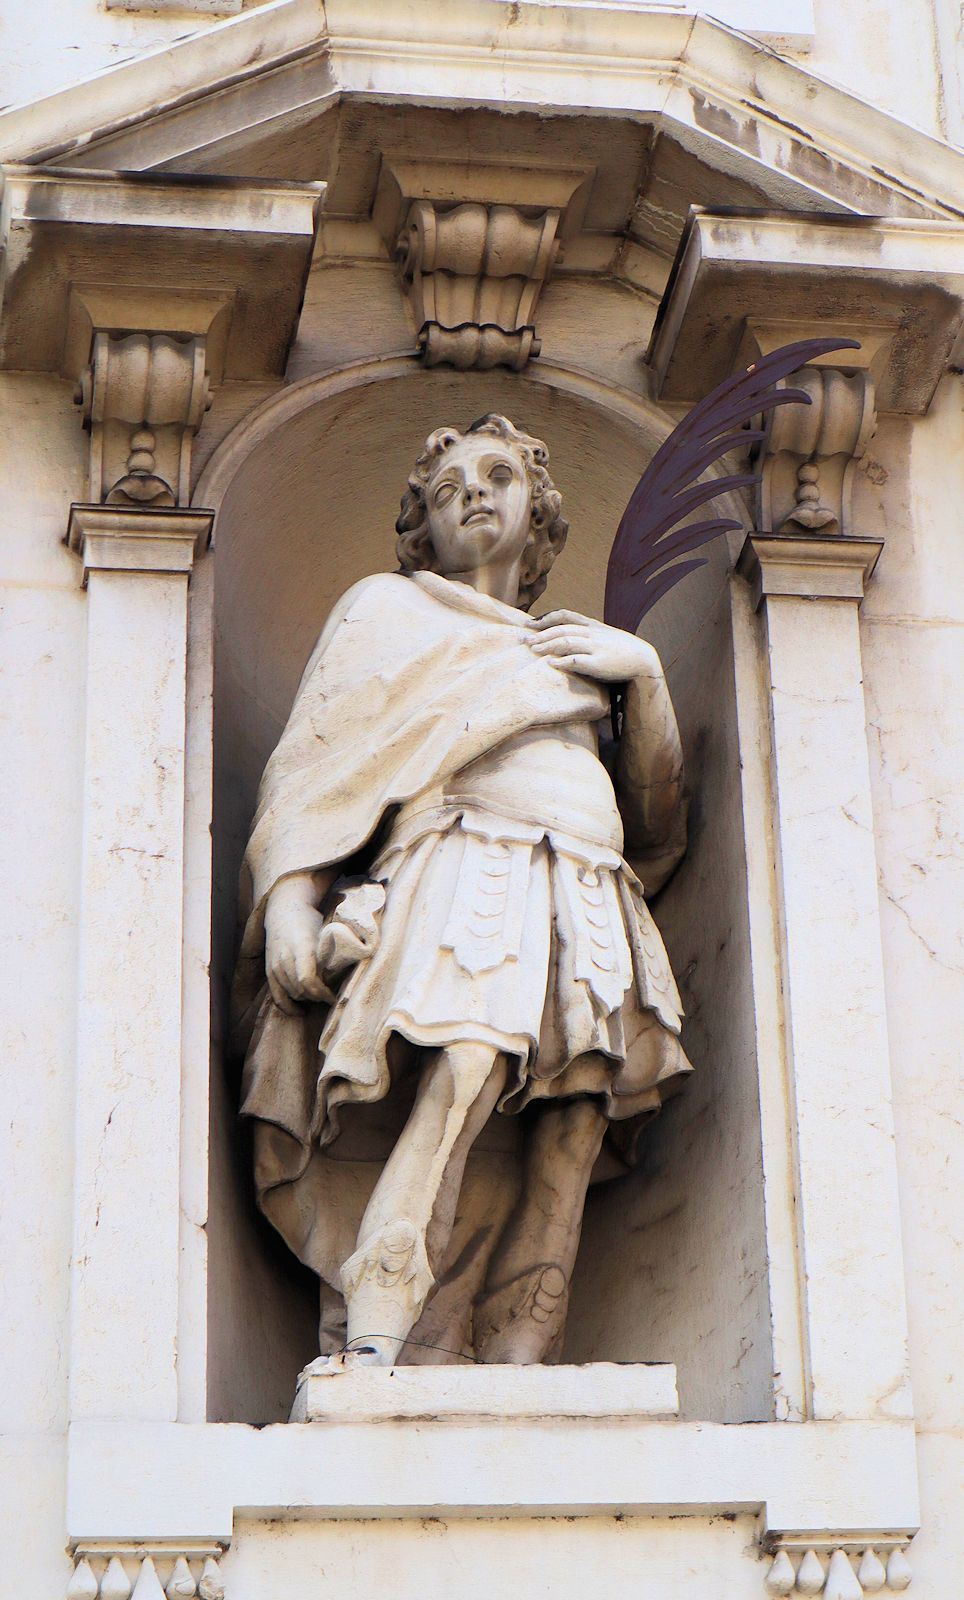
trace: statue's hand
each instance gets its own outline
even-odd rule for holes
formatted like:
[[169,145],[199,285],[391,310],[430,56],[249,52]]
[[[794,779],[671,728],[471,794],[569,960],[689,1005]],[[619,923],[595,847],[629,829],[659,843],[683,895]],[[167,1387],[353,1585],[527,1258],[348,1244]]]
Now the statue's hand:
[[649,643],[623,630],[567,610],[558,610],[532,621],[526,638],[534,654],[544,656],[561,670],[601,681],[618,683],[640,678],[662,678],[662,670],[657,653]]
[[297,874],[279,881],[271,892],[265,914],[266,972],[270,993],[276,1005],[288,1014],[298,1014],[298,1001],[331,1000],[331,993],[322,976],[319,955],[324,922],[315,902],[317,893],[313,874]]

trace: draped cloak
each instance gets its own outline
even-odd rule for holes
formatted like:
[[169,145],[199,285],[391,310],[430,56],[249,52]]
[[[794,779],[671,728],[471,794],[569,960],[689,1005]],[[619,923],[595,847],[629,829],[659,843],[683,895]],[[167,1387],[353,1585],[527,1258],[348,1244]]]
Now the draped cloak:
[[[390,1094],[391,1069],[385,1058],[360,1064],[332,1086],[324,1070],[325,1042],[337,1041],[339,1012],[314,1003],[290,1017],[269,1000],[264,971],[264,911],[272,887],[286,876],[341,864],[349,873],[362,862],[378,877],[380,860],[396,861],[406,853],[393,839],[393,823],[426,793],[443,794],[446,782],[529,731],[594,727],[608,711],[608,693],[599,683],[560,670],[526,644],[527,618],[517,609],[431,574],[380,574],[353,587],[334,610],[304,673],[287,725],[265,769],[242,873],[244,931],[233,995],[237,1048],[246,1052],[242,1111],[255,1125],[255,1182],[262,1208],[302,1260],[330,1279],[332,1248],[317,1214],[320,1196],[330,1192],[322,1170],[328,1146],[338,1137],[338,1102],[378,1101]],[[618,1004],[609,1023],[618,1029],[610,1055],[648,1054],[649,1065],[626,1071],[622,1105],[608,1093],[608,1115],[639,1121],[690,1068],[678,1042],[681,1007],[672,974],[637,880],[618,855],[582,852],[579,843],[562,839],[560,849],[577,857],[575,881],[617,886],[636,980],[625,1041]],[[571,1066],[558,1091],[551,1085],[535,1092],[575,1094],[613,1087],[597,1046]],[[524,1105],[531,1094],[520,1065],[516,1101]]]

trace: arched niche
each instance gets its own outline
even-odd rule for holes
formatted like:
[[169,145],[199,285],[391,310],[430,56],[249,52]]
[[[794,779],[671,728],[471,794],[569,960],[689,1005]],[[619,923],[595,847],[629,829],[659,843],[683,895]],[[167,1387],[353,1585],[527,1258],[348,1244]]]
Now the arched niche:
[[[565,606],[600,615],[607,555],[621,512],[641,470],[673,425],[657,407],[584,374],[545,365],[522,374],[428,371],[402,355],[315,376],[287,390],[248,417],[217,451],[197,488],[196,502],[217,507],[211,602],[214,654],[214,1014],[222,1018],[235,941],[234,888],[262,767],[281,731],[304,664],[332,602],[357,578],[394,567],[394,521],[401,491],[424,436],[443,422],[463,427],[486,411],[501,411],[547,441],[572,530],[540,608]],[[683,993],[687,1014],[685,1044],[699,1071],[646,1134],[640,1168],[591,1192],[574,1286],[565,1359],[677,1362],[684,1415],[726,1419],[767,1417],[772,1404],[757,1075],[747,932],[747,895],[729,572],[732,552],[716,540],[705,567],[660,601],[643,628],[662,653],[682,728],[692,800],[690,849],[683,864],[654,905]],[[268,1421],[283,1417],[299,1366],[316,1352],[314,1285],[254,1214],[244,1142],[236,1126],[236,1084],[216,1054],[213,1071],[208,1354],[210,1413],[214,1419]]]

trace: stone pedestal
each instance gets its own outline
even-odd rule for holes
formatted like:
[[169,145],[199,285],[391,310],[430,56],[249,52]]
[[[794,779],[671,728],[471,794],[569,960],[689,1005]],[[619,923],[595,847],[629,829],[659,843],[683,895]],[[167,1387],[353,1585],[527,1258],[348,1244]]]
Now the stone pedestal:
[[329,1374],[302,1374],[291,1415],[292,1423],[365,1422],[442,1417],[456,1422],[477,1419],[530,1422],[593,1417],[664,1418],[678,1415],[675,1366],[670,1365],[598,1363],[581,1366],[541,1366],[481,1365],[338,1369],[336,1357]]

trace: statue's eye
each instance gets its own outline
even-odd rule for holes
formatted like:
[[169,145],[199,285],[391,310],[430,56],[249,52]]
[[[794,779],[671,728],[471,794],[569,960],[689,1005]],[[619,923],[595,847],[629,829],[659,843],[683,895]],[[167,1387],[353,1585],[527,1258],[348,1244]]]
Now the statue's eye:
[[512,481],[513,475],[512,469],[506,464],[496,464],[491,470],[489,476],[491,481],[497,483],[507,483]]
[[456,486],[454,482],[449,481],[439,486],[434,493],[434,502],[437,507],[443,507],[450,502],[456,492]]

